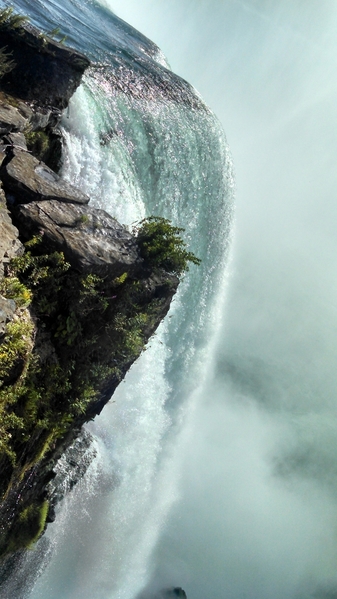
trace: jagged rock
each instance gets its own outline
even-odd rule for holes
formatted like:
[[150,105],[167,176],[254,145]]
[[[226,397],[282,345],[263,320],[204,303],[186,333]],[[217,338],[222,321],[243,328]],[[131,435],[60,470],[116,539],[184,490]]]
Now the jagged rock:
[[56,201],[43,201],[19,206],[17,210],[18,218],[25,226],[25,236],[30,237],[39,231],[43,233],[44,243],[50,249],[64,252],[66,260],[70,262],[73,267],[84,273],[92,273],[102,277],[107,276],[114,278],[119,276],[125,272],[130,273],[135,272],[142,264],[134,237],[129,233],[125,227],[103,210],[72,204],[62,204]]
[[52,200],[56,199],[60,202],[72,202],[86,205],[89,201],[89,197],[78,189],[63,180],[53,171],[48,167],[26,151],[14,147],[12,153],[12,158],[8,163],[4,163],[1,169],[1,176],[5,191],[15,196],[16,203],[24,203],[45,200]]
[[24,100],[34,101],[43,106],[52,106],[63,109],[67,106],[70,98],[80,83],[85,69],[90,65],[90,61],[76,50],[66,47],[45,35],[30,24],[25,24],[18,35],[17,29],[1,31],[1,46],[6,46],[6,51],[11,54],[16,65],[14,69],[3,77],[1,81],[1,89]]
[[37,110],[33,112],[31,117],[30,120],[30,124],[33,131],[45,129],[49,124],[52,112],[50,108],[47,108],[43,110]]
[[96,450],[93,445],[93,438],[91,434],[83,429],[72,445],[68,447],[57,463],[54,469],[55,477],[47,486],[47,495],[49,502],[48,522],[55,521],[55,510],[56,506],[73,488],[82,478],[97,454]]
[[28,120],[19,112],[18,108],[14,107],[7,103],[0,100],[0,134],[2,135],[8,133],[12,131],[22,131],[26,128],[28,124]]
[[4,274],[4,265],[10,261],[10,259],[25,252],[23,246],[18,238],[18,231],[13,225],[6,206],[6,200],[2,189],[0,185],[0,279]]
[[[14,100],[16,106],[20,114],[26,119],[30,122],[32,121],[35,111],[33,108],[26,103],[17,99],[12,99],[12,101]],[[9,97],[4,94],[0,92],[1,95],[5,98],[5,102],[7,102],[8,104]]]
[[30,104],[10,95],[0,91],[0,135],[5,134],[11,131],[16,131],[31,130],[33,131],[46,129],[48,127],[56,127],[60,122],[62,115],[62,111],[56,107],[50,106],[40,106],[34,103]]
[[25,135],[21,132],[11,132],[3,137],[3,140],[5,147],[11,147],[15,150],[27,150],[27,147]]

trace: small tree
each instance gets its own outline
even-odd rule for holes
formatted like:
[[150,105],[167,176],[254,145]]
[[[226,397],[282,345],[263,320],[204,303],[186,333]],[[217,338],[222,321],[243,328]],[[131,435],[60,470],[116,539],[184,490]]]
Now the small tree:
[[169,220],[161,217],[152,216],[144,219],[135,227],[133,231],[136,236],[142,258],[152,267],[164,268],[168,272],[180,276],[189,269],[189,262],[198,265],[202,262],[193,253],[188,251],[186,244],[179,234],[185,230],[180,227],[173,226]]

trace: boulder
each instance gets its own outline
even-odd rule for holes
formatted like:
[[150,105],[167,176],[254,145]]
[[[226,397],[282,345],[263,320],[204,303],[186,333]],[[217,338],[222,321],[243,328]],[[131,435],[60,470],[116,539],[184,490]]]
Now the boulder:
[[87,204],[89,201],[89,197],[78,189],[60,178],[56,173],[29,153],[23,148],[13,143],[10,153],[12,157],[8,163],[6,160],[0,172],[5,191],[13,195],[16,203],[25,203],[33,201],[48,200],[52,200],[56,199],[60,202],[70,202],[82,204]]
[[72,204],[61,203],[53,200],[51,201],[35,202],[17,207],[16,212],[18,220],[24,225],[25,235],[28,238],[39,232],[43,234],[43,244],[49,250],[55,250],[64,252],[65,258],[76,269],[81,272],[95,274],[99,276],[115,278],[126,272],[131,274],[137,271],[142,265],[142,260],[139,256],[138,249],[135,239],[125,227],[103,210]]
[[8,133],[12,131],[22,131],[26,128],[28,124],[28,120],[21,114],[17,108],[1,100],[0,101],[0,135]]

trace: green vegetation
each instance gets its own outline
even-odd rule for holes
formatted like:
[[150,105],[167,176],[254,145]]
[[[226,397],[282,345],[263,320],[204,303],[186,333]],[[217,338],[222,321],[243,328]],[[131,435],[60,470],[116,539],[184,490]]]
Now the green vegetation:
[[[83,275],[70,268],[62,253],[39,253],[41,238],[37,236],[27,243],[25,254],[12,260],[8,274],[0,283],[0,292],[4,297],[15,300],[21,311],[16,320],[7,325],[7,332],[0,345],[0,410],[1,430],[0,461],[4,473],[0,483],[0,493],[5,493],[13,473],[24,472],[29,465],[41,459],[80,417],[84,420],[88,408],[108,381],[119,381],[130,364],[143,349],[147,331],[160,308],[160,300],[144,300],[144,287],[142,282],[129,279],[125,273],[110,282],[91,274]],[[33,339],[35,330],[26,308],[30,302],[39,324],[33,352]],[[30,442],[29,456],[22,458],[23,447]]]
[[173,226],[169,220],[161,217],[152,216],[141,221],[134,231],[137,237],[137,241],[140,248],[141,255],[150,267],[164,268],[167,272],[180,276],[189,269],[189,262],[198,265],[202,262],[194,254],[186,249],[186,244],[179,234],[185,230],[182,228]]
[[15,68],[16,64],[11,58],[12,54],[6,52],[7,47],[2,47],[4,48],[0,48],[0,78],[1,78]]
[[0,30],[9,30],[13,29],[20,30],[24,24],[28,21],[28,17],[26,16],[14,13],[13,7],[7,7],[7,8],[0,10]]
[[47,36],[52,38],[56,38],[60,36],[61,36],[59,40],[57,40],[59,44],[60,43],[62,44],[66,41],[67,37],[66,35],[62,35],[59,27],[56,27],[54,28],[48,32],[47,31]]
[[0,544],[0,553],[3,546],[3,554],[7,554],[23,548],[30,549],[38,539],[39,539],[45,528],[49,506],[49,502],[46,500],[39,503],[32,503],[23,509],[20,513],[11,531],[10,538],[1,539]]
[[[4,9],[0,10],[0,31],[4,31],[14,29],[19,32],[23,24],[29,19],[22,15],[17,14],[13,14],[13,7],[9,7]],[[12,53],[7,51],[7,46],[0,48],[0,79],[15,68],[16,64],[14,60],[12,60]]]
[[[159,295],[150,293],[148,279],[136,279],[124,272],[113,280],[104,279],[93,274],[82,274],[73,269],[60,252],[46,252],[43,247],[43,236],[37,235],[25,244],[26,252],[12,260],[0,285],[0,294],[16,302],[17,308],[14,318],[7,326],[5,334],[0,340],[0,497],[5,498],[32,470],[42,460],[47,461],[70,430],[81,425],[96,414],[95,402],[119,383],[131,364],[140,354],[148,337],[162,317],[163,309],[172,285],[172,276],[163,274]],[[178,275],[187,270],[189,261],[197,265],[200,261],[186,247],[178,234],[183,230],[173,226],[165,219],[154,217],[141,221],[136,231],[141,253],[150,267]],[[24,547],[29,547],[40,535],[44,529],[48,508],[46,503],[28,504],[19,505],[13,525],[0,549],[0,555]],[[88,222],[85,218],[80,218],[79,224]]]
[[50,147],[50,140],[48,135],[43,131],[26,131],[24,133],[28,149],[37,159],[45,162],[45,157],[48,155]]

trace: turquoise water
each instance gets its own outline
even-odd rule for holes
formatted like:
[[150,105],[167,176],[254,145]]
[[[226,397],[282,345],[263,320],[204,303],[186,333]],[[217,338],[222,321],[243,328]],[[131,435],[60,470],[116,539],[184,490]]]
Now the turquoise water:
[[163,215],[185,229],[184,236],[189,246],[202,261],[200,268],[193,266],[184,278],[169,315],[104,412],[90,428],[97,438],[98,457],[83,482],[62,508],[57,520],[48,530],[52,555],[50,563],[33,592],[31,597],[98,599],[135,597],[149,581],[153,553],[165,520],[179,492],[180,445],[183,441],[186,418],[207,379],[224,297],[233,207],[233,179],[230,155],[221,125],[193,88],[170,71],[164,57],[154,44],[92,2],[33,3],[20,1],[17,5],[44,29],[51,29],[55,23],[62,23],[62,33],[69,34],[69,42],[87,54],[95,62],[72,99],[63,119],[65,146],[63,176],[89,194],[93,205],[104,208],[128,226],[149,214]]
[[[337,532],[336,371],[337,350],[336,223],[337,82],[336,3],[295,0],[141,0],[100,0],[105,9],[94,2],[20,2],[16,4],[50,29],[59,21],[75,47],[86,49],[97,64],[75,96],[63,123],[66,141],[64,176],[86,188],[97,205],[103,205],[128,224],[151,212],[163,213],[186,227],[186,240],[203,260],[201,268],[190,270],[165,322],[93,428],[100,456],[48,531],[53,558],[32,594],[33,599],[135,598],[144,586],[144,597],[165,586],[183,586],[190,599],[331,599],[336,597]],[[194,84],[224,124],[235,160],[237,188],[235,237],[228,266],[227,257],[232,208],[232,167],[221,127],[192,88],[167,70],[167,60],[178,73]],[[109,7],[160,45],[168,60],[152,43],[108,14]]]

